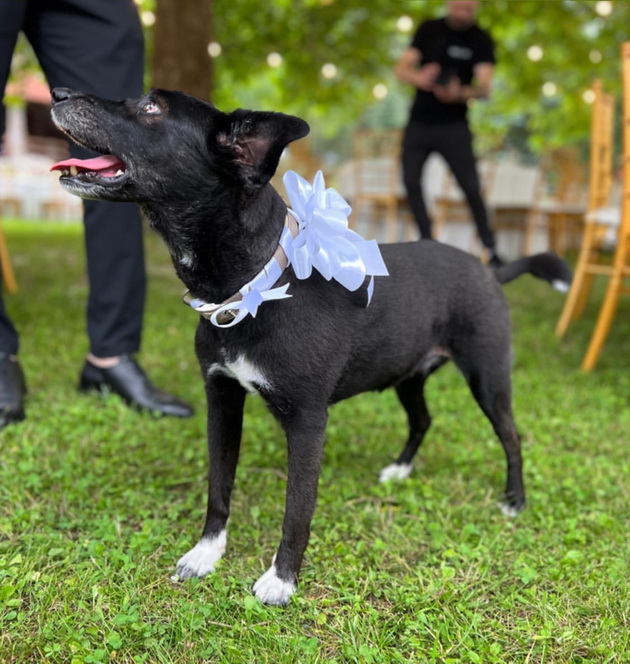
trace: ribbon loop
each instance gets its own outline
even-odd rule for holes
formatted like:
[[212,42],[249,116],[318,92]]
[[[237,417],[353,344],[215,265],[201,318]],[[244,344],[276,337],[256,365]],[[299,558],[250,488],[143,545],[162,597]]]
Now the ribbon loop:
[[[387,276],[388,272],[375,239],[367,241],[348,227],[348,217],[352,209],[342,196],[332,188],[326,189],[322,172],[318,170],[312,185],[293,171],[288,171],[283,179],[292,209],[299,222],[300,230],[298,237],[294,239],[287,253],[296,275],[300,279],[308,279],[314,267],[328,280],[334,279],[351,291],[357,290],[364,282],[367,276]],[[368,292],[368,306],[372,298],[373,279]]]

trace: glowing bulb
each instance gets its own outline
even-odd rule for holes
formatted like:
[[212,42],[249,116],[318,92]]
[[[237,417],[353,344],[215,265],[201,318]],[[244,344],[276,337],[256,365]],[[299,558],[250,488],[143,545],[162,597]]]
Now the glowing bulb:
[[528,48],[527,52],[527,56],[531,61],[536,62],[542,59],[544,54],[544,50],[539,45],[533,45]]
[[413,27],[413,20],[408,16],[404,15],[397,18],[397,29],[401,32],[407,33],[411,31]]
[[146,10],[141,12],[141,21],[146,27],[150,27],[154,25],[156,20],[156,17],[153,11]]
[[595,10],[597,14],[603,17],[609,16],[612,12],[614,7],[613,2],[606,0],[602,0],[595,3]]
[[222,51],[221,45],[217,42],[210,42],[207,48],[208,53],[210,57],[215,58],[221,55]]
[[332,63],[327,63],[322,66],[321,72],[324,78],[328,79],[332,79],[336,77],[338,71],[336,66]]
[[386,85],[379,83],[374,86],[372,91],[375,98],[381,100],[386,98],[388,94],[388,89]]

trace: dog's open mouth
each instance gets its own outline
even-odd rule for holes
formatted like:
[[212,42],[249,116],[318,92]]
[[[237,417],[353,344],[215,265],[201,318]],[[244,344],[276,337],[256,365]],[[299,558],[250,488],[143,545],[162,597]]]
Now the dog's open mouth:
[[113,155],[105,155],[85,160],[73,158],[58,162],[51,167],[50,171],[61,171],[61,182],[71,180],[86,184],[112,184],[120,182],[126,175],[127,171],[125,163],[119,158]]

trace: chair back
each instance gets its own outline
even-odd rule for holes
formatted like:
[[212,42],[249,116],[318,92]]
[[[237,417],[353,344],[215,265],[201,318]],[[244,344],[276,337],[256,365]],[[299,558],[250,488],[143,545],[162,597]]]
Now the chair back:
[[630,241],[630,42],[622,43],[621,52],[622,88],[623,92],[623,138],[622,173],[622,188],[621,221],[619,233],[619,240],[626,243]]
[[401,190],[400,152],[401,140],[401,129],[360,129],[355,132],[353,139],[353,162],[354,194],[360,196],[397,195]]
[[[608,204],[613,180],[612,174],[613,150],[614,96],[604,92],[600,80],[595,80],[593,86],[594,98],[591,125],[590,161],[588,210],[593,211],[604,207]],[[628,127],[624,127],[625,132]]]

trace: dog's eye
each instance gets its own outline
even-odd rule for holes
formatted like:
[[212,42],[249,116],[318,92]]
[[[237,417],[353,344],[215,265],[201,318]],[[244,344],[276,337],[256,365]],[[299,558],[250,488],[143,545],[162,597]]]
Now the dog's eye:
[[160,107],[154,102],[148,102],[143,105],[141,109],[143,113],[150,114],[157,114],[161,113]]

